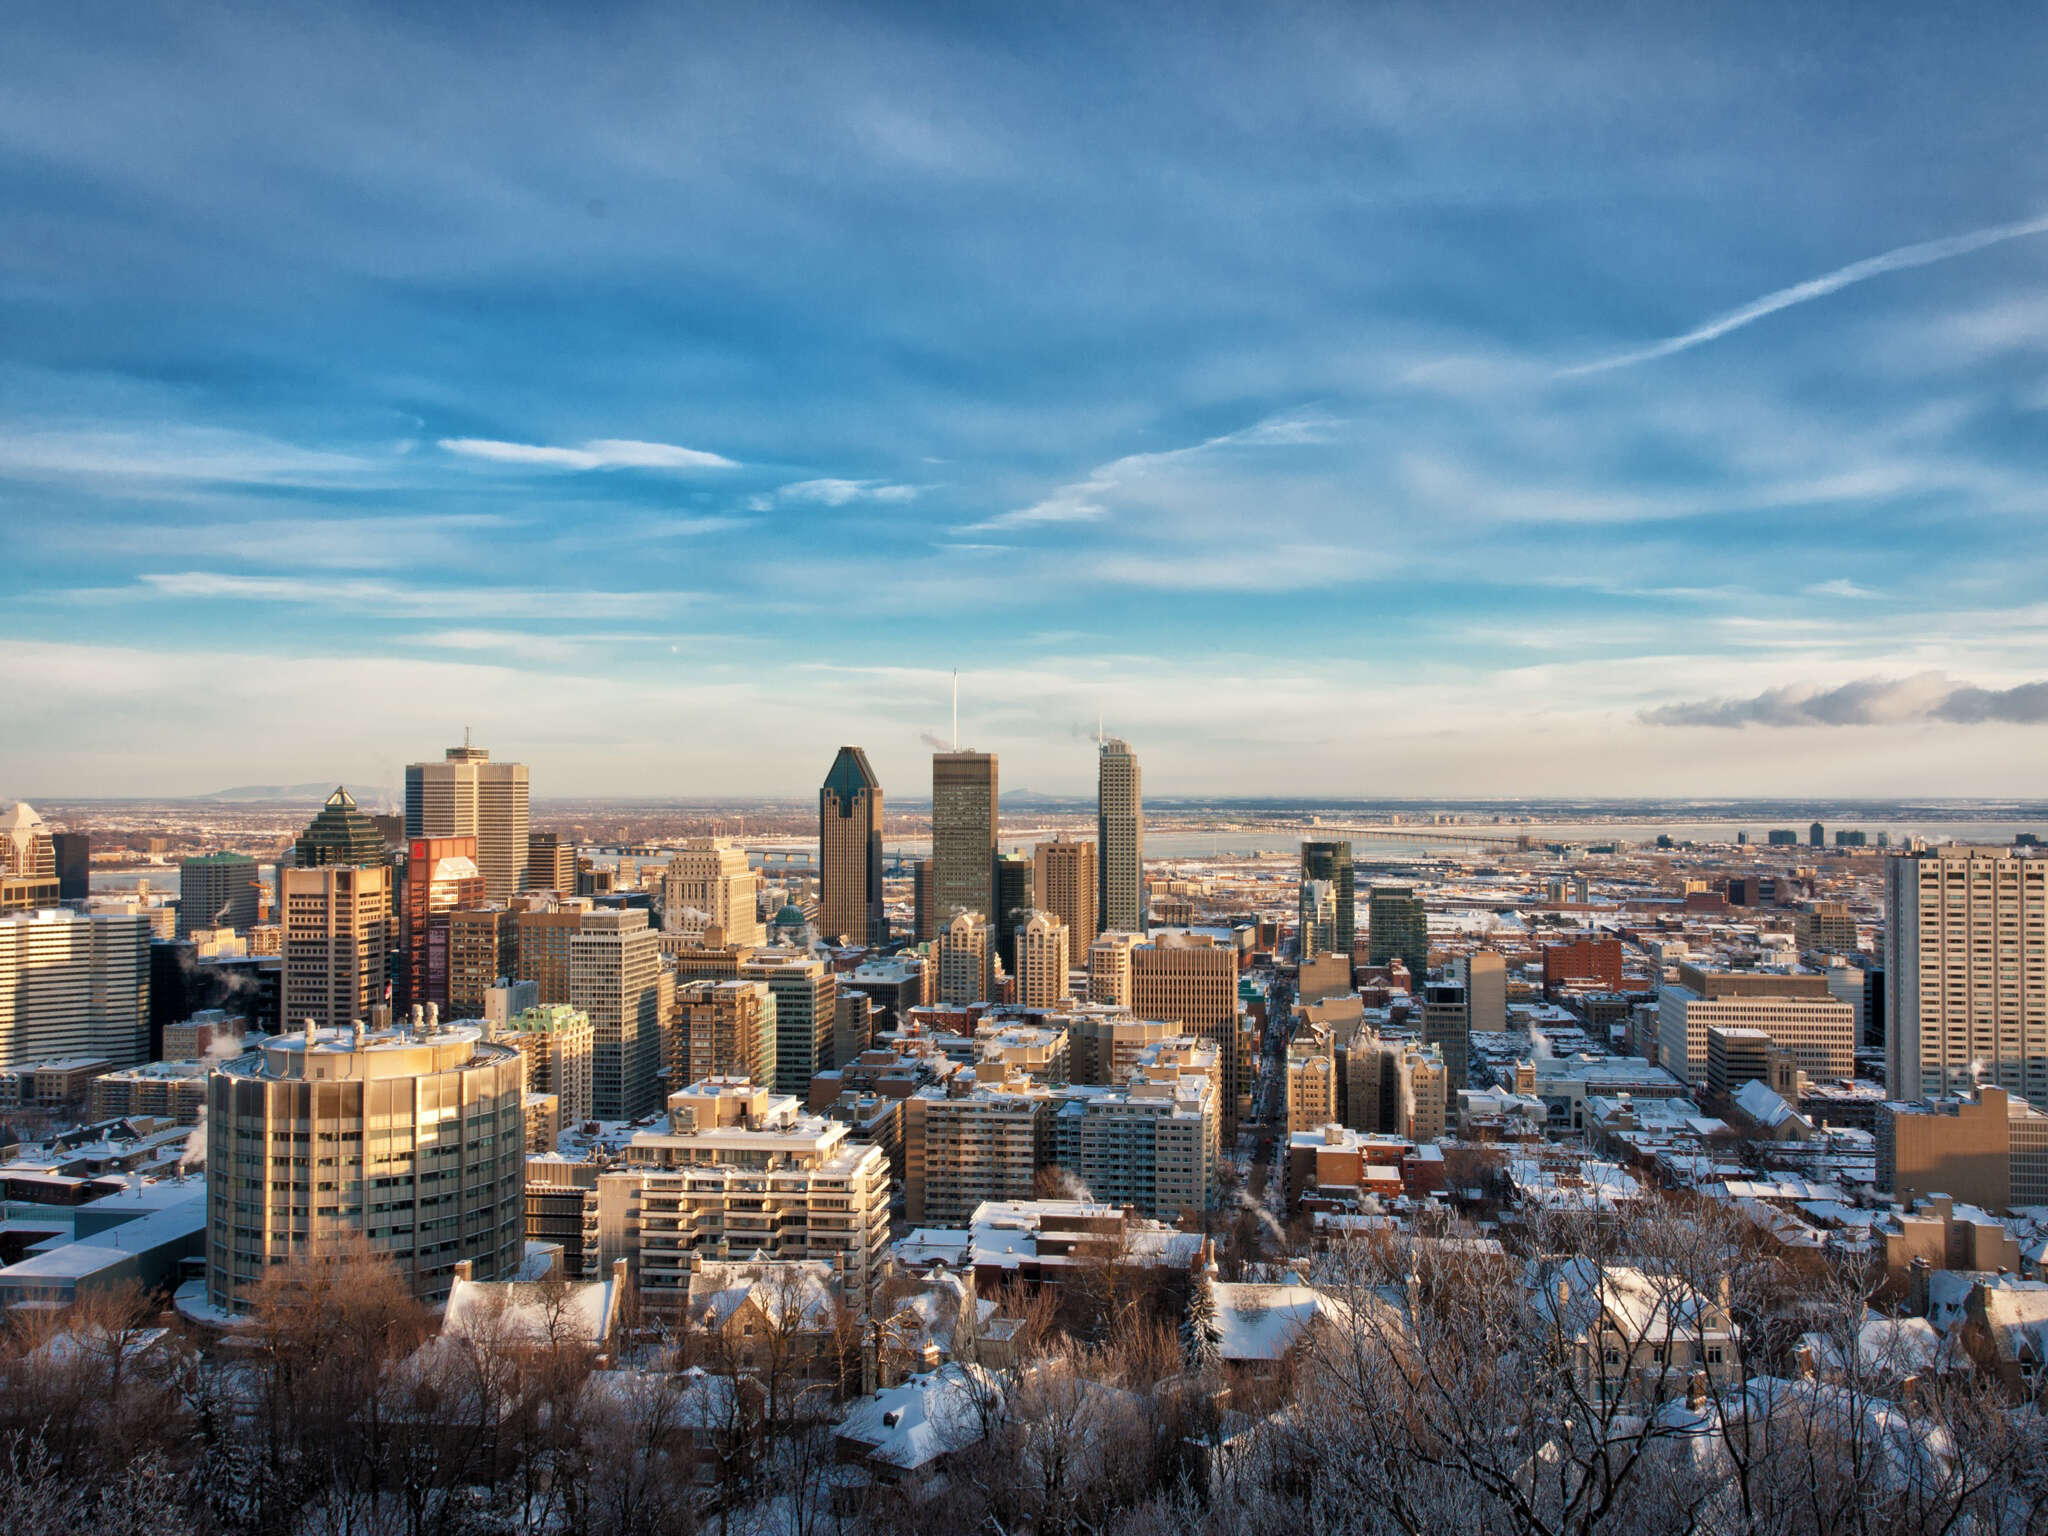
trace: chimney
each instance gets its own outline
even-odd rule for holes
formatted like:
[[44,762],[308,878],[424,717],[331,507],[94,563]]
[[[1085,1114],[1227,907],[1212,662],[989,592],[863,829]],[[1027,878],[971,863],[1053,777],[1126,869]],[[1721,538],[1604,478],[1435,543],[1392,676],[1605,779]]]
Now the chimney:
[[454,1267],[453,1276],[455,1283],[467,1283],[473,1280],[473,1262],[468,1259],[458,1260]]

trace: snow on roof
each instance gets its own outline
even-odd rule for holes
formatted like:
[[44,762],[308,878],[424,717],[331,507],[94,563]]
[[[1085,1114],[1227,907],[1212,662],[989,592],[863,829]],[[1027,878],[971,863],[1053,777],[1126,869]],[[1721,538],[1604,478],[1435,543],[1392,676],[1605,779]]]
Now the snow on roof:
[[1811,1123],[1759,1078],[1742,1085],[1733,1098],[1734,1105],[1754,1123],[1773,1130],[1795,1123],[1811,1128]]
[[444,1336],[471,1337],[490,1330],[497,1338],[533,1343],[579,1343],[596,1349],[610,1337],[616,1321],[619,1299],[611,1280],[555,1285],[540,1281],[484,1282],[458,1278],[450,1293],[441,1325]]
[[838,1437],[863,1445],[870,1457],[907,1470],[920,1468],[978,1437],[977,1397],[995,1390],[993,1374],[973,1363],[952,1362],[933,1372],[914,1374],[901,1384],[854,1403],[838,1423]]
[[1342,1317],[1345,1305],[1308,1285],[1210,1282],[1220,1358],[1227,1361],[1278,1360],[1286,1354],[1319,1317]]
[[[1968,1370],[1971,1362],[1924,1317],[1894,1318],[1871,1314],[1858,1329],[1855,1345],[1862,1370],[1905,1378],[1937,1370]],[[1840,1371],[1844,1360],[1841,1340],[1829,1333],[1802,1334],[1799,1347],[1810,1351],[1818,1369]]]

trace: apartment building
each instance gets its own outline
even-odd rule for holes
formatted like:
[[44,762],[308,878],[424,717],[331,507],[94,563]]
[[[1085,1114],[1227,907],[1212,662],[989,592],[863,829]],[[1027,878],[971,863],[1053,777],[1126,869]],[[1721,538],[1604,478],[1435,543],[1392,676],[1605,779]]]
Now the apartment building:
[[1050,1162],[1053,1101],[1050,1090],[1021,1077],[998,1084],[969,1084],[961,1074],[944,1088],[922,1089],[904,1101],[904,1180],[907,1219],[914,1225],[959,1225],[984,1201],[1030,1199],[1037,1170]]

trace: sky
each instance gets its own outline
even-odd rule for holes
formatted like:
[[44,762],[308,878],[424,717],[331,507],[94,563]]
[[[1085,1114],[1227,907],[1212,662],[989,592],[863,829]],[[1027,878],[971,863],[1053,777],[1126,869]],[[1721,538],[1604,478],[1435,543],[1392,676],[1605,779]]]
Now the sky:
[[535,795],[783,795],[813,791],[842,741],[865,744],[889,794],[922,798],[959,677],[961,743],[1000,753],[1006,787],[1087,793],[1097,721],[1134,744],[1154,795],[2039,795],[2048,724],[2048,12],[2036,7],[1346,4],[985,6],[72,5],[10,6],[0,100],[0,796],[171,795],[319,780],[385,785],[462,735],[531,766]]

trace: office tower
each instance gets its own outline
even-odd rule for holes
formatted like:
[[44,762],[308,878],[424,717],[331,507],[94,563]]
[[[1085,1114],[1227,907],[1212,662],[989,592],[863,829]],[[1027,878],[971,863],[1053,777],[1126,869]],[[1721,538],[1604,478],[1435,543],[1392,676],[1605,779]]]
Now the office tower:
[[600,1120],[632,1119],[657,1111],[661,1101],[660,1056],[662,1027],[672,1004],[674,977],[660,966],[660,936],[647,926],[647,913],[637,910],[590,910],[582,913],[569,943],[569,1004],[589,1016],[593,1029],[593,1114]]
[[261,891],[257,861],[246,854],[218,852],[180,861],[180,897],[176,933],[182,939],[196,929],[227,928],[243,934],[258,923]]
[[310,1019],[322,1028],[345,1027],[367,1017],[370,1007],[386,1002],[387,957],[390,944],[391,880],[384,866],[333,865],[305,869],[290,868],[279,871],[283,898],[283,968],[281,1010],[287,1032]]
[[883,791],[863,749],[856,746],[841,746],[820,791],[819,924],[824,936],[875,947],[887,941],[882,872],[883,824]]
[[914,941],[920,943],[927,943],[935,936],[934,905],[931,890],[933,861],[929,857],[912,861]]
[[1820,821],[1814,821],[1809,828],[1809,846],[1818,849],[1825,846],[1824,826]]
[[833,1057],[838,981],[829,964],[805,954],[785,953],[763,953],[740,963],[739,979],[764,983],[774,998],[775,1043],[772,1085],[777,1093],[806,1098],[811,1077],[836,1065]]
[[535,981],[541,1006],[570,1003],[570,944],[586,913],[594,909],[594,903],[586,898],[563,898],[523,897],[515,907],[519,978]]
[[672,1090],[711,1078],[744,1079],[765,1090],[771,1088],[776,1079],[777,1035],[775,995],[766,983],[757,980],[709,979],[687,982],[677,987],[663,1055],[666,1079]]
[[935,934],[958,912],[985,914],[997,911],[995,881],[998,816],[998,761],[996,755],[967,751],[937,752],[933,757],[933,848],[928,913]]
[[1132,933],[1111,931],[1100,934],[1089,952],[1089,1001],[1124,1007],[1132,1007],[1132,953],[1138,940]]
[[[525,1063],[525,1093],[554,1095],[559,1125],[578,1126],[593,1118],[595,1030],[587,1015],[568,1006],[531,1007],[513,1016],[493,1038],[518,1050]],[[528,1152],[553,1151],[551,1140],[547,1145],[529,1145]]]
[[2017,848],[1949,845],[1888,860],[1884,999],[1888,1091],[1897,1100],[1949,1098],[1990,1084],[2048,1110],[2048,860]]
[[405,773],[405,837],[475,837],[478,862],[490,901],[507,902],[526,887],[530,829],[528,768],[522,763],[491,763],[488,750],[466,745],[447,749],[443,761],[409,764]]
[[0,816],[0,875],[57,879],[57,870],[52,836],[42,818],[26,802],[17,802]]
[[1033,854],[1033,893],[1038,908],[1057,917],[1067,929],[1069,967],[1085,966],[1100,929],[1097,920],[1098,881],[1096,843],[1060,836],[1035,846]]
[[149,1059],[151,942],[148,920],[142,914],[80,913],[63,908],[0,915],[0,1067],[67,1058],[99,1058],[121,1068]]
[[1034,908],[1032,861],[1027,856],[1016,854],[998,855],[995,864],[995,884],[997,904],[991,918],[995,954],[1008,966],[1014,968],[1016,961],[1015,939],[1018,926]]
[[1369,963],[1378,966],[1399,958],[1405,963],[1418,986],[1428,971],[1428,941],[1426,912],[1423,900],[1408,886],[1372,886],[1369,897]]
[[383,835],[343,787],[338,786],[295,843],[294,864],[301,869],[334,866],[384,866],[389,862]]
[[1301,889],[1299,926],[1302,959],[1310,958],[1314,952],[1309,943],[1312,921],[1310,886],[1317,882],[1326,882],[1334,908],[1334,924],[1328,951],[1350,956],[1355,938],[1355,873],[1352,844],[1341,841],[1303,841],[1301,855]]
[[362,1236],[427,1300],[447,1296],[457,1263],[468,1260],[477,1279],[512,1279],[524,1252],[522,1060],[512,1047],[482,1039],[479,1027],[439,1027],[429,1031],[289,1030],[215,1070],[208,1083],[206,1287],[209,1304],[225,1312],[248,1312],[269,1267],[306,1254],[322,1241],[346,1235]]
[[990,1000],[993,993],[993,930],[978,912],[957,912],[942,926],[933,944],[938,974],[938,1002],[946,1004],[963,1004]]
[[1465,989],[1468,1034],[1473,1031],[1496,1033],[1506,1030],[1506,967],[1504,957],[1492,951],[1478,950],[1462,958],[1458,966],[1458,976]]
[[1318,956],[1341,960],[1347,967],[1350,963],[1349,951],[1339,951],[1336,944],[1337,910],[1334,884],[1326,880],[1303,880],[1299,883],[1297,919],[1297,953],[1303,965],[1316,965]]
[[1206,936],[1175,933],[1130,948],[1131,1010],[1141,1018],[1177,1022],[1183,1032],[1215,1045],[1223,1057],[1224,1091],[1221,1112],[1227,1137],[1235,1133],[1240,1097],[1248,1093],[1238,1037],[1237,963],[1234,951],[1216,944]]
[[757,912],[762,879],[751,867],[744,849],[721,837],[690,837],[672,857],[663,880],[663,933],[701,935],[714,927],[722,931],[725,943],[749,947],[766,943],[766,930]]
[[1142,872],[1144,833],[1140,763],[1128,744],[1119,739],[1109,739],[1100,744],[1098,759],[1098,871],[1097,918],[1103,930],[1143,933],[1147,920],[1144,882]]
[[476,860],[477,840],[470,836],[409,838],[399,906],[399,1004],[406,1007],[433,1004],[443,1015],[451,1017],[451,987],[450,920],[456,909],[478,906],[484,899],[485,883]]
[[1318,1131],[1337,1120],[1336,1065],[1327,1034],[1321,1030],[1304,1031],[1288,1043],[1285,1062],[1284,1099],[1286,1128],[1290,1135]]
[[1791,1055],[1800,1070],[1816,1083],[1853,1078],[1857,1024],[1855,1008],[1833,995],[1825,975],[1758,972],[1713,972],[1683,961],[1677,967],[1678,981],[1659,988],[1658,1012],[1660,1065],[1690,1085],[1703,1086],[1707,1082],[1709,1029],[1758,1029]]
[[527,871],[527,890],[552,891],[565,896],[577,895],[578,858],[576,848],[555,832],[530,832],[528,838]]
[[1469,1034],[1467,1020],[1467,1000],[1464,987],[1456,982],[1428,982],[1422,987],[1423,997],[1421,1040],[1424,1045],[1436,1047],[1444,1063],[1450,1095],[1469,1086]]
[[52,834],[53,852],[59,886],[58,899],[66,902],[85,900],[90,894],[90,835],[82,832],[58,832]]
[[837,989],[834,1015],[832,1060],[835,1068],[853,1061],[873,1045],[876,1012],[872,998],[865,992],[841,983]]
[[[448,913],[448,995],[445,1013],[451,1020],[485,1017],[488,993],[501,981],[517,977],[517,927],[514,913],[503,905],[477,905]],[[537,988],[534,1001],[539,1003]]]
[[628,1181],[639,1196],[640,1219],[632,1229],[641,1302],[656,1314],[680,1311],[697,1260],[809,1261],[831,1266],[836,1285],[849,1298],[868,1294],[889,1239],[890,1192],[887,1159],[880,1146],[854,1141],[846,1124],[801,1112],[801,1101],[754,1084],[713,1079],[691,1085],[668,1098],[669,1125],[636,1133],[625,1149],[626,1169],[598,1179]]
[[940,1087],[923,1088],[904,1101],[904,1189],[907,1220],[913,1225],[965,1224],[979,1205],[988,1200],[1026,1200],[1032,1198],[1037,1171],[1051,1161],[1053,1112],[1060,1106],[1047,1089],[1020,1079],[999,1086],[968,1087],[963,1075],[957,1092]]
[[1016,1002],[1028,1007],[1053,1007],[1069,996],[1068,958],[1069,939],[1064,925],[1057,917],[1043,911],[1032,911],[1018,928],[1016,937],[1017,983]]

